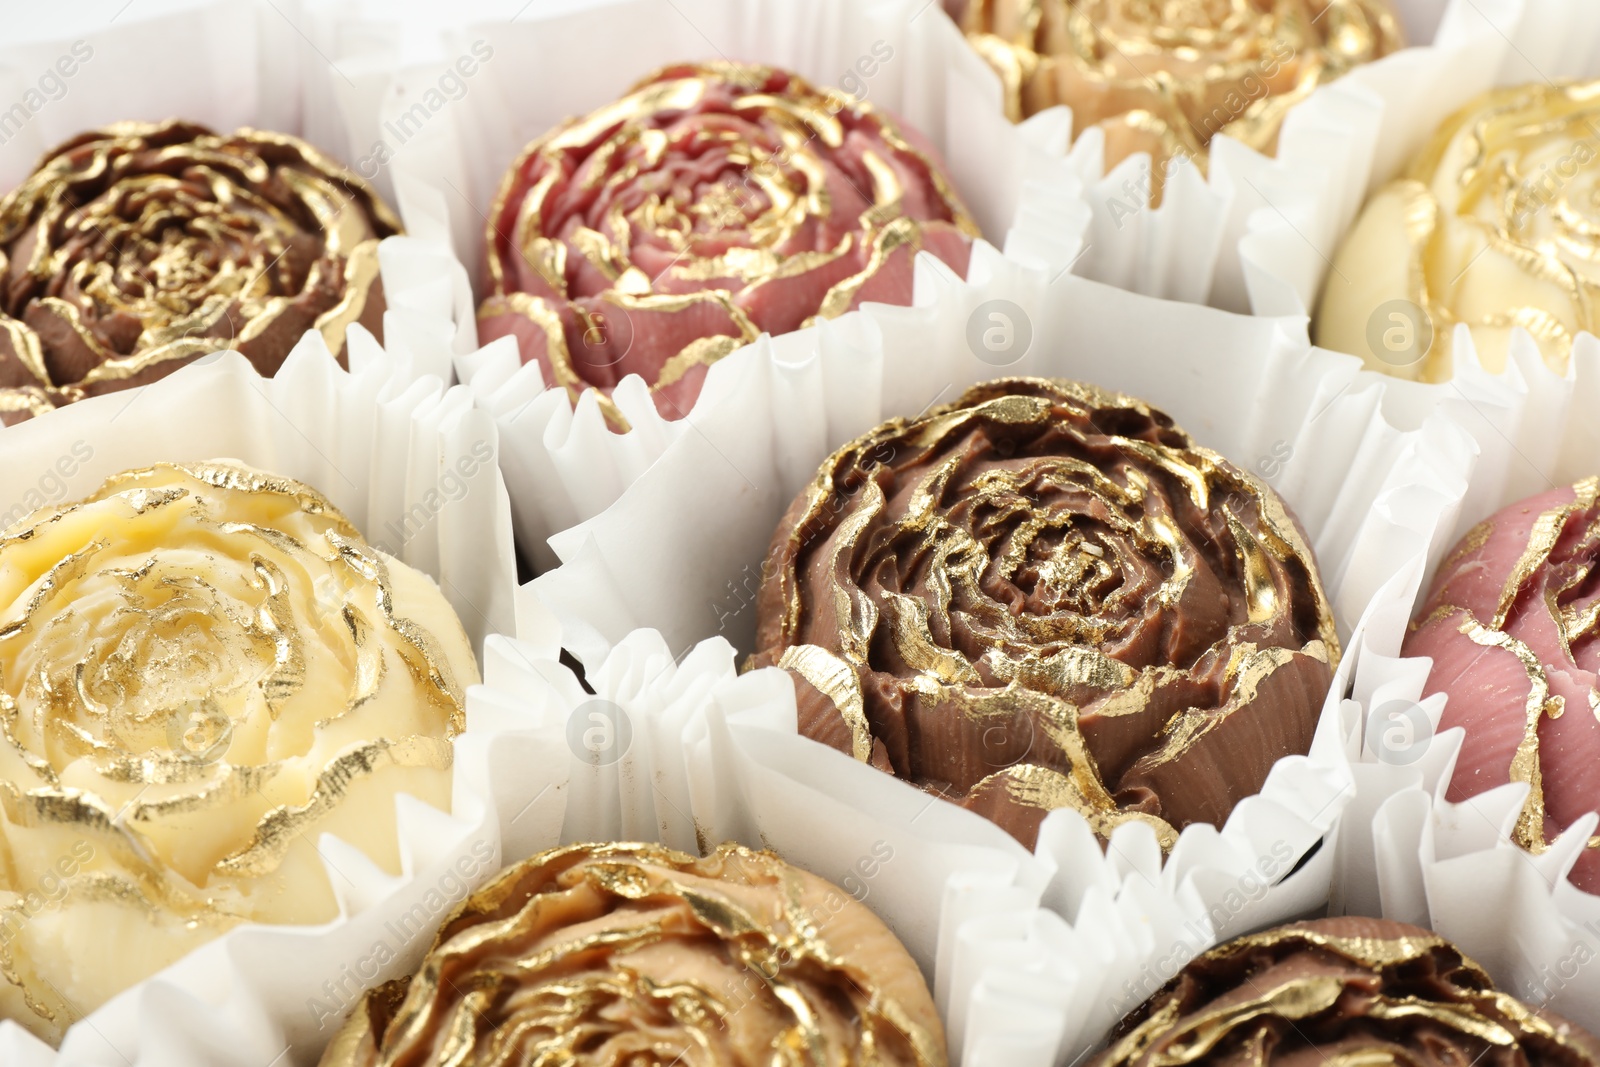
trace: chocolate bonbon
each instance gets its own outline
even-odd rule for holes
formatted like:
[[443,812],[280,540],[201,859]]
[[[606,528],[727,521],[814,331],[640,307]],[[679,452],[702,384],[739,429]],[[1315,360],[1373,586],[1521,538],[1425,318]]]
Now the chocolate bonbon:
[[490,212],[487,240],[490,295],[479,308],[480,337],[517,336],[525,361],[539,360],[548,382],[578,396],[592,388],[615,425],[625,422],[608,397],[625,375],[641,375],[665,417],[680,418],[692,407],[709,366],[765,333],[782,334],[853,309],[865,301],[910,304],[915,255],[926,249],[964,277],[976,228],[941,165],[921,138],[864,101],[774,68],[723,62],[669,67],[643,80],[629,94],[530,143],[507,172]]
[[0,836],[7,861],[0,872],[0,1013],[50,1039],[111,997],[240,923],[319,924],[340,916],[340,905],[317,844],[325,833],[342,839],[392,876],[402,871],[395,799],[403,792],[448,812],[451,801],[452,737],[465,726],[465,689],[479,679],[471,645],[433,580],[375,549],[327,499],[309,486],[228,460],[123,471],[86,499],[42,508],[0,533]]
[[1271,487],[1193,442],[1169,417],[1130,397],[1062,380],[1012,379],[977,385],[954,403],[911,420],[894,419],[835,452],[789,509],[774,536],[758,600],[757,664],[782,666],[795,675],[803,733],[988,816],[1030,846],[1047,811],[1073,807],[1104,837],[1126,821],[1145,822],[1169,848],[1184,825],[1224,822],[1236,802],[1259,791],[1278,758],[1307,751],[1340,648],[1307,539]]
[[225,348],[239,350],[264,375],[273,375],[307,330],[318,330],[333,355],[344,358],[347,329],[358,322],[381,339],[385,305],[377,251],[380,239],[400,232],[399,222],[366,182],[298,138],[249,128],[222,135],[196,124],[173,120],[160,123],[127,122],[86,133],[52,150],[22,184],[0,200],[0,418],[13,423],[83,398],[150,383],[201,357]]

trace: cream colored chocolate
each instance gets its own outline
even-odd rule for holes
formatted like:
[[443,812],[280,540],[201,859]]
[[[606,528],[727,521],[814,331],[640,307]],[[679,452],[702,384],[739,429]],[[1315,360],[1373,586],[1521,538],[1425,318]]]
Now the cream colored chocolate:
[[1577,333],[1596,331],[1600,308],[1600,82],[1519,86],[1485,93],[1445,122],[1400,178],[1381,188],[1369,201],[1334,260],[1316,319],[1316,341],[1323,347],[1359,355],[1373,369],[1412,380],[1447,381],[1454,375],[1453,331],[1458,323],[1468,326],[1481,363],[1492,373],[1505,369],[1512,330],[1520,325],[1533,336],[1548,367],[1564,375]]
[[532,1063],[585,1067],[622,1063],[681,1064],[685,1067],[945,1067],[947,1056],[942,1028],[922,975],[902,945],[874,914],[838,888],[769,854],[727,844],[702,860],[654,844],[574,845],[540,854],[509,870],[463,904],[445,924],[417,975],[373,991],[323,1055],[322,1067],[517,1067]]
[[452,736],[463,727],[464,689],[479,678],[469,640],[432,580],[374,549],[327,499],[303,484],[225,460],[192,465],[164,465],[115,475],[88,499],[35,512],[0,534],[0,898],[0,1014],[55,1042],[75,1019],[241,921],[311,925],[337,917],[337,905],[315,845],[324,832],[351,842],[387,871],[400,872],[393,799],[405,792],[448,811]]

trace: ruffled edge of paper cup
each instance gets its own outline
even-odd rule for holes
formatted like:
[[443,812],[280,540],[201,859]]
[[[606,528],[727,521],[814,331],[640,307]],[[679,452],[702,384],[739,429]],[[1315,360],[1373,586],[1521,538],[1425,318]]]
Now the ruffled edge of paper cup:
[[[1358,787],[1339,837],[1340,868],[1332,905],[1337,913],[1378,915],[1436,929],[1485,966],[1503,989],[1537,1006],[1544,1006],[1592,1030],[1600,1030],[1600,969],[1588,966],[1600,953],[1600,897],[1572,885],[1566,878],[1596,825],[1593,817],[1575,823],[1547,853],[1533,857],[1511,841],[1527,787],[1508,784],[1456,805],[1446,799],[1463,735],[1459,729],[1437,733],[1447,697],[1422,697],[1432,663],[1424,658],[1401,658],[1402,641],[1434,573],[1432,566],[1389,582],[1373,600],[1341,723],[1343,745]],[[1466,327],[1457,327],[1454,382],[1444,387],[1404,383],[1396,388],[1414,396],[1443,397],[1438,411],[1471,438],[1474,458],[1438,552],[1446,551],[1472,526],[1515,501],[1596,474],[1600,435],[1588,413],[1600,399],[1600,339],[1582,336],[1566,375],[1553,374],[1527,335],[1514,339],[1505,371],[1493,376],[1482,369]],[[1409,739],[1401,746],[1375,740],[1384,729],[1403,729]]]
[[[543,618],[537,640],[560,643],[591,669],[602,669],[639,628],[657,630],[667,649],[687,650],[716,635],[748,651],[762,559],[778,516],[831,448],[895,414],[913,415],[982,379],[1011,374],[1075,377],[1147,399],[1208,446],[1243,462],[1279,490],[1309,530],[1350,656],[1339,669],[1309,756],[1280,760],[1263,792],[1241,803],[1223,828],[1191,827],[1167,860],[1144,828],[1123,827],[1104,854],[1076,813],[1058,812],[1046,821],[1035,858],[1053,873],[1037,902],[954,881],[945,920],[936,981],[952,1039],[972,1063],[1037,1054],[1041,1063],[1068,1060],[1099,1042],[1111,1024],[1193,956],[1225,936],[1318,912],[1338,885],[1336,844],[1341,813],[1357,794],[1348,743],[1348,697],[1374,607],[1396,583],[1416,583],[1446,548],[1479,446],[1447,413],[1344,356],[1311,348],[1297,319],[1273,320],[1158,300],[1018,264],[992,249],[979,249],[966,283],[928,266],[916,308],[868,307],[859,320],[763,341],[713,367],[701,405],[653,464],[604,512],[550,539],[563,564],[523,587],[522,596],[560,624],[556,637]],[[1032,337],[1027,350],[1002,369],[980,360],[965,341],[969,321],[999,300]]]

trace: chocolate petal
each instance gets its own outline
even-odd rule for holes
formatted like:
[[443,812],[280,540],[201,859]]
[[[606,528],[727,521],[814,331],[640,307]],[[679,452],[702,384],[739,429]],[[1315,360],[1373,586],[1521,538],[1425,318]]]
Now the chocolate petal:
[[1119,796],[1130,790],[1141,790],[1160,799],[1160,816],[1177,826],[1201,823],[1221,826],[1239,799],[1259,793],[1276,761],[1287,753],[1308,753],[1330,679],[1326,660],[1296,652],[1257,668],[1267,672],[1255,683],[1241,684],[1247,691],[1215,709],[1188,709],[1169,720],[1167,744],[1157,751],[1147,752],[1117,780],[1113,792]]
[[42,344],[37,335],[23,323],[14,320],[0,319],[0,399],[14,390],[49,388],[50,383],[48,370],[44,363]]
[[56,299],[29,303],[21,320],[39,339],[49,380],[52,384],[67,385],[78,383],[91,371],[105,361],[123,355],[100,346],[77,317],[76,309]]

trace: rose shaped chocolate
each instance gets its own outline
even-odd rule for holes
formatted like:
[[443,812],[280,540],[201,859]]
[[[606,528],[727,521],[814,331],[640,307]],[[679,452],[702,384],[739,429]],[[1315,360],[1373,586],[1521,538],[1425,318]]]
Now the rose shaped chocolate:
[[1581,85],[1538,84],[1490,91],[1456,113],[1440,127],[1400,177],[1376,192],[1335,256],[1315,320],[1318,345],[1361,356],[1371,368],[1409,379],[1438,382],[1453,376],[1453,328],[1465,323],[1482,364],[1493,373],[1505,368],[1513,329],[1520,326],[1532,336],[1549,368],[1564,375],[1577,333],[1600,327],[1600,169],[1591,165],[1600,155],[1600,81]]
[[629,95],[534,141],[507,172],[494,203],[486,238],[491,295],[479,310],[481,338],[516,335],[526,361],[539,360],[549,381],[577,395],[592,386],[611,420],[625,425],[608,394],[628,373],[641,375],[669,419],[688,413],[709,365],[764,333],[781,334],[853,309],[863,302],[911,303],[914,255],[925,248],[964,276],[975,228],[937,161],[916,136],[871,107],[834,90],[817,90],[793,74],[764,67],[718,63],[669,67],[643,81]]
[[976,386],[955,403],[914,420],[894,419],[834,453],[786,513],[774,537],[757,603],[757,664],[785,667],[796,677],[801,732],[989,817],[1030,847],[1048,810],[1071,806],[1103,837],[1128,820],[1150,824],[1166,848],[1189,823],[1222,823],[1236,802],[1259,791],[1276,759],[1308,750],[1338,654],[1337,635],[1307,541],[1279,498],[1265,484],[1197,445],[1164,414],[1128,397],[1065,381],[1014,378]]
[[1546,1011],[1537,1010],[1494,988],[1490,976],[1449,942],[1426,930],[1390,921],[1351,917],[1319,920],[1282,927],[1229,942],[1191,962],[1172,982],[1127,1017],[1090,1067],[1179,1067],[1191,1064],[1238,1065],[1405,1065],[1409,1067],[1592,1067],[1600,1063],[1600,1040]]
[[921,973],[900,942],[867,908],[826,882],[767,854],[727,844],[703,860],[650,844],[576,845],[543,853],[507,871],[471,898],[445,923],[416,976],[376,990],[357,1010],[322,1058],[322,1067],[519,1067],[524,1064],[683,1064],[687,1067],[769,1067],[773,1065],[943,1067],[947,1061],[942,1028]]
[[[1530,790],[1513,835],[1519,845],[1537,854],[1577,819],[1600,808],[1600,563],[1600,479],[1592,478],[1511,505],[1472,530],[1444,561],[1401,653],[1434,660],[1425,692],[1448,695],[1440,729],[1463,726],[1466,735],[1446,797],[1457,803],[1509,782],[1525,783]],[[1571,880],[1590,893],[1600,893],[1600,837],[1594,837],[1578,861]]]
[[1389,0],[946,0],[947,7],[976,49],[1001,76],[1008,112],[1015,121],[1060,103],[1072,108],[1076,134],[1095,126],[1105,131],[1107,169],[1137,151],[1151,154],[1157,199],[1168,160],[1190,159],[1204,166],[1211,139],[1222,133],[1268,155],[1275,151],[1279,128],[1287,111],[1320,85],[1402,46],[1401,31]]
[[274,374],[305,330],[318,329],[332,352],[343,358],[346,329],[357,321],[380,337],[384,303],[377,256],[378,239],[399,232],[399,223],[366,182],[292,136],[244,129],[222,136],[196,124],[172,121],[158,124],[128,122],[81,135],[49,153],[24,183],[0,201],[0,418],[13,423],[85,397],[150,383],[196,358],[225,348],[239,350],[265,375]]
[[189,466],[165,465],[116,475],[87,500],[37,511],[0,534],[0,843],[0,974],[0,1013],[53,1040],[78,1017],[241,921],[318,924],[340,913],[315,843],[324,832],[344,839],[392,874],[400,871],[394,800],[402,792],[449,810],[453,736],[463,724],[465,687],[478,681],[472,647],[432,580],[373,549],[327,500],[305,485],[224,460]]

